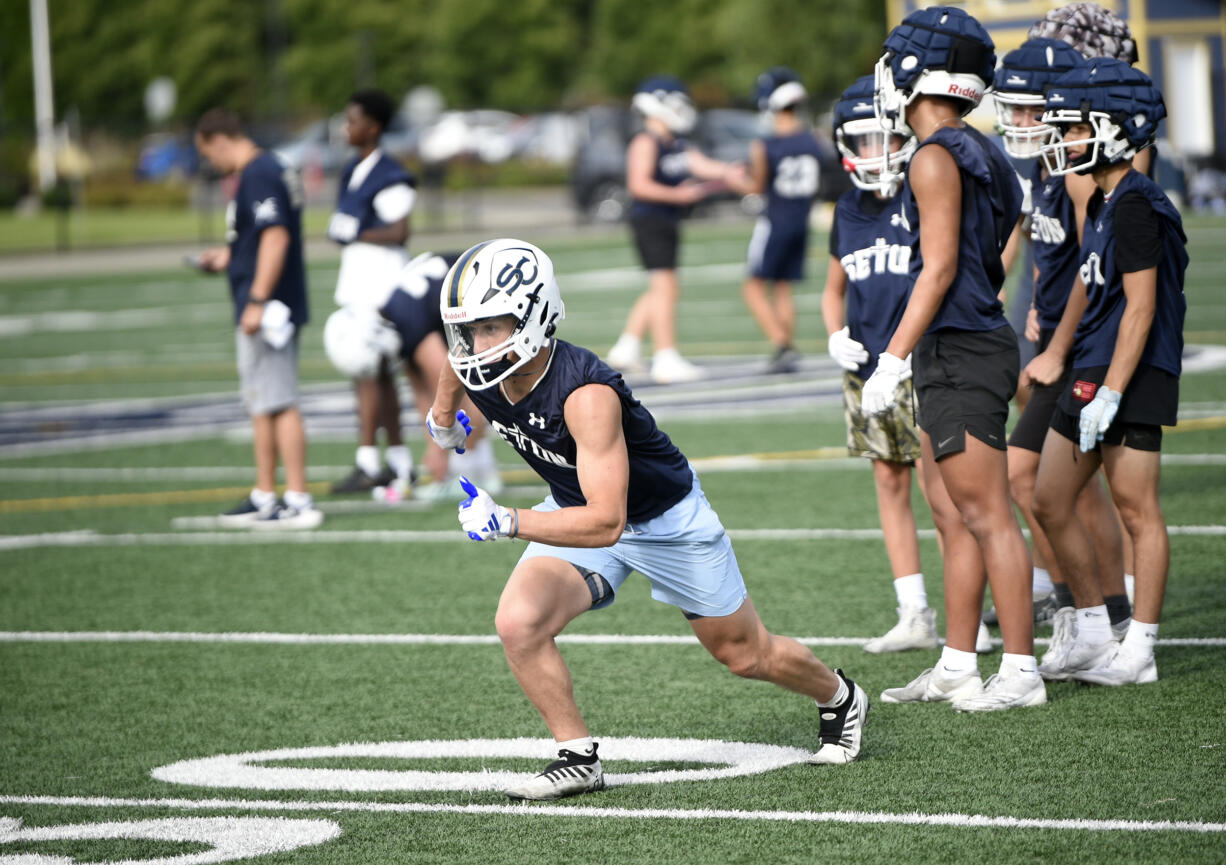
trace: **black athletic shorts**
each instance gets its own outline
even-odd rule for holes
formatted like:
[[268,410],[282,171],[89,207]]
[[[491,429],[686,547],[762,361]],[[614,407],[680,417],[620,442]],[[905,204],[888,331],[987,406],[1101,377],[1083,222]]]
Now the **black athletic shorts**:
[[[1030,399],[1014,427],[1008,441],[1009,446],[1016,447],[1040,453],[1053,415],[1057,408],[1060,396],[1065,388],[1071,371],[1067,369],[1062,377],[1051,385],[1035,385],[1030,390]],[[1035,353],[1041,353],[1046,350],[1054,333],[1054,329],[1042,329]]]
[[[1160,451],[1163,425],[1172,426],[1176,423],[1179,394],[1179,378],[1170,372],[1145,364],[1139,364],[1123,395],[1115,418],[1105,434],[1103,442],[1112,446],[1122,444],[1135,450]],[[1051,429],[1077,443],[1080,438],[1079,425],[1081,409],[1092,400],[1107,372],[1106,366],[1073,370],[1060,397],[1059,406],[1051,421]]]
[[1010,326],[1006,325],[995,330],[982,332],[950,330],[923,335],[915,349],[913,360],[918,425],[930,437],[936,459],[964,451],[966,433],[992,447],[1006,449],[1006,427],[1010,401],[1016,389],[1020,361],[1016,335]]
[[630,223],[636,248],[643,266],[645,270],[676,269],[679,243],[679,221],[665,217],[649,216],[630,220]]

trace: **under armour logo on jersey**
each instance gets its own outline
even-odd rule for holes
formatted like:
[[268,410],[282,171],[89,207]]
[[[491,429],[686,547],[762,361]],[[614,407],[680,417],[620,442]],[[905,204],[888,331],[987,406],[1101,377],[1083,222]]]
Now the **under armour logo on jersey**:
[[904,230],[910,233],[912,229],[906,216],[905,209],[901,208],[898,212],[891,215],[890,220],[891,227],[897,227],[901,226]]
[[254,219],[257,223],[262,222],[270,222],[278,219],[278,211],[277,202],[274,197],[270,197],[261,201],[257,201],[253,206],[253,211]]
[[[498,274],[495,280],[497,286],[506,290],[507,294],[511,294],[521,285],[535,281],[539,273],[539,269],[533,257],[522,254],[517,263],[504,265]],[[525,264],[531,264],[531,275],[527,274],[524,269]]]
[[546,419],[543,417],[538,417],[534,412],[530,412],[528,421],[530,425],[538,426],[540,429],[544,429],[546,424]]

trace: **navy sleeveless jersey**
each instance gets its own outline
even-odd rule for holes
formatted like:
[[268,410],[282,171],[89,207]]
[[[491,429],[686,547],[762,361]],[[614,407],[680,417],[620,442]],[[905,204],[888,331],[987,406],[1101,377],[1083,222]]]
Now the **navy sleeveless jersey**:
[[622,426],[628,452],[629,474],[626,521],[634,523],[653,519],[681,501],[692,489],[693,475],[686,459],[625,384],[620,374],[603,363],[593,352],[563,341],[553,340],[549,366],[533,390],[519,402],[510,405],[498,387],[467,393],[495,430],[548,483],[553,498],[562,507],[586,505],[576,472],[576,444],[563,418],[565,401],[574,390],[589,383],[605,384],[615,391],[622,402]]
[[1113,203],[1125,194],[1140,192],[1151,202],[1163,228],[1163,257],[1157,268],[1156,303],[1153,321],[1140,362],[1180,376],[1186,301],[1183,290],[1185,272],[1188,262],[1186,239],[1180,215],[1158,185],[1138,171],[1129,171],[1115,188],[1110,200],[1104,200],[1101,192],[1096,192],[1088,207],[1080,255],[1080,275],[1087,288],[1088,305],[1075,334],[1073,367],[1080,368],[1110,365],[1126,300],[1123,287],[1123,274],[1117,269]]
[[831,254],[838,259],[846,275],[846,321],[851,337],[863,344],[869,354],[869,360],[859,368],[858,375],[865,380],[876,370],[878,356],[885,350],[905,311],[913,282],[910,272],[910,263],[916,238],[903,224],[896,201],[881,201],[870,191],[853,189],[844,193],[837,202],[831,232]]
[[302,191],[298,172],[268,152],[261,152],[242,170],[234,200],[228,209],[227,216],[230,259],[227,271],[234,303],[236,324],[246,305],[255,274],[260,237],[264,229],[281,225],[288,231],[290,240],[281,274],[271,297],[289,306],[292,323],[302,325],[309,319],[301,226]]
[[[688,156],[686,152],[689,143],[682,139],[674,139],[670,142],[665,142],[651,135],[657,146],[657,155],[652,177],[655,182],[669,186],[677,186],[689,177]],[[673,220],[680,220],[683,210],[680,205],[634,199],[631,206],[630,219],[637,219],[647,217],[662,217]],[[645,132],[640,134],[649,135]]]
[[[922,142],[920,148],[932,145],[944,147],[952,156],[960,171],[962,191],[957,272],[926,332],[930,333],[942,330],[985,331],[994,330],[1007,324],[998,295],[1005,278],[1001,255],[1020,214],[1023,196],[1016,173],[1003,152],[972,127],[942,127]],[[918,207],[908,179],[901,192],[903,217],[910,227],[920,230]],[[918,237],[911,263],[912,278],[917,277],[923,266]]]
[[[406,360],[411,360],[417,347],[428,334],[436,332],[445,339],[445,333],[441,316],[440,301],[441,288],[445,277],[445,272],[443,276],[412,280],[409,284],[398,285],[378,311],[382,317],[391,323],[401,338],[400,356]],[[460,256],[456,254],[439,255],[449,269]]]
[[1063,177],[1044,177],[1037,159],[1032,176],[1032,192],[1031,237],[1035,263],[1038,273],[1034,289],[1034,303],[1041,329],[1054,329],[1058,326],[1077,273],[1079,249],[1074,205],[1068,194]]
[[767,199],[765,214],[772,224],[772,229],[793,229],[799,231],[807,230],[811,205],[817,193],[820,173],[818,144],[811,131],[805,130],[792,135],[763,138],[767,167],[766,185]]
[[360,185],[353,189],[349,189],[349,183],[356,168],[362,161],[362,157],[354,157],[346,164],[340,178],[336,212],[357,219],[355,237],[370,228],[384,225],[374,207],[374,199],[380,191],[398,184],[405,184],[411,187],[416,187],[415,178],[396,161],[383,152],[379,157]]

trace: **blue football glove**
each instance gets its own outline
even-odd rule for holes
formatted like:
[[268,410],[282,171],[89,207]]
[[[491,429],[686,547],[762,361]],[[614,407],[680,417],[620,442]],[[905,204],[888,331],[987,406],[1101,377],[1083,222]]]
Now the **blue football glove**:
[[426,417],[426,428],[433,441],[443,450],[454,449],[457,454],[464,454],[466,439],[472,430],[472,424],[466,413],[462,410],[456,411],[456,420],[452,425],[444,427],[435,424],[431,408]]
[[480,489],[467,478],[462,476],[460,480],[461,488],[469,497],[459,504],[458,515],[462,528],[473,541],[495,540],[515,537],[518,531],[518,512],[496,504],[488,493]]
[[1080,450],[1087,453],[1093,450],[1097,443],[1101,441],[1117,413],[1122,394],[1103,385],[1098,388],[1093,400],[1083,407],[1080,413],[1079,424],[1080,439],[1079,444]]

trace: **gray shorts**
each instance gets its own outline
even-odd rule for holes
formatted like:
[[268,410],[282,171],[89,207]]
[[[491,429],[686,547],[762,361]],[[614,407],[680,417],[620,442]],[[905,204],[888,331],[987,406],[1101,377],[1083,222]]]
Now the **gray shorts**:
[[236,332],[237,366],[240,382],[240,394],[249,415],[262,415],[273,414],[296,405],[298,401],[298,333],[281,349],[273,349],[258,334],[248,335],[238,328]]

